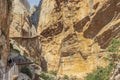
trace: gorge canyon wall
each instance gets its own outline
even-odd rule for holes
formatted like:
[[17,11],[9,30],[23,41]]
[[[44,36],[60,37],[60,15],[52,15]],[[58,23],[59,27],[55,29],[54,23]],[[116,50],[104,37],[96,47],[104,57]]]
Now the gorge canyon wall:
[[106,63],[100,58],[98,57],[102,54],[103,55],[107,54],[104,51],[107,47],[112,39],[115,38],[119,38],[120,36],[120,0],[42,0],[42,4],[39,7],[37,11],[40,11],[39,17],[38,28],[37,30],[40,35],[40,39],[42,46],[42,54],[47,62],[48,71],[49,70],[53,70],[58,71],[58,74],[63,75],[63,74],[74,75],[82,75],[91,71],[97,67],[98,66],[104,66],[108,63]]
[[1,52],[0,54],[2,62],[3,62],[6,66],[8,57],[12,52],[9,51],[14,50],[18,50],[20,54],[20,55],[24,56],[31,61],[35,62],[36,63],[42,67],[43,71],[56,71],[59,76],[67,75],[69,76],[74,75],[80,78],[81,79],[89,73],[98,68],[96,67],[99,66],[105,66],[109,63],[105,61],[104,62],[103,57],[108,53],[106,50],[110,43],[113,38],[120,39],[120,0],[41,0],[38,7],[35,7],[36,11],[31,14],[30,11],[30,6],[27,0],[13,0],[11,4],[11,0],[1,0],[0,3],[0,14],[1,12],[0,19],[0,48]]
[[[37,62],[38,64],[42,64],[40,63],[41,61],[40,62],[41,57],[40,59],[41,53],[41,46],[38,35],[37,34],[35,26],[33,25],[31,20],[30,17],[30,6],[28,2],[28,0],[14,0],[12,6],[12,10],[11,12],[13,19],[10,25],[9,33],[10,43],[12,45],[11,50],[13,49],[14,50],[18,50],[20,54],[20,55],[24,56],[29,59],[29,60],[33,62]],[[13,56],[16,57],[18,56]]]
[[6,67],[7,63],[7,59],[9,54],[10,49],[9,46],[9,27],[11,26],[9,26],[12,19],[10,14],[11,12],[11,7],[12,3],[11,0],[0,0],[0,52],[1,50],[0,54],[0,58],[3,64],[3,65],[0,66]]

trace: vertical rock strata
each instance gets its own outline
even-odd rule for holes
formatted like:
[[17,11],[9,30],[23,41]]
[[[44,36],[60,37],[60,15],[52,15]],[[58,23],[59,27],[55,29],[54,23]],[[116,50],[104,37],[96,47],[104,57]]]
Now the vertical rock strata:
[[8,39],[9,35],[9,25],[11,21],[10,11],[12,3],[11,0],[0,0],[0,58],[3,63],[4,63],[4,66],[6,66],[7,62],[7,58],[9,54],[10,49],[9,48],[9,37]]

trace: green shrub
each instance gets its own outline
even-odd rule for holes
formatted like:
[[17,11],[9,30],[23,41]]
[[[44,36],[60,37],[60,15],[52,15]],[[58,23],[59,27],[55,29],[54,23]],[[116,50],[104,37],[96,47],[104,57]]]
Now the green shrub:
[[116,39],[113,39],[111,42],[109,48],[108,46],[108,51],[111,52],[118,52],[119,51],[118,48],[120,45],[120,40]]
[[49,73],[55,76],[57,75],[57,72],[55,71],[49,71]]
[[50,80],[48,74],[47,76],[45,72],[41,72],[41,74],[39,75],[42,79],[46,80]]
[[24,67],[22,67],[20,71],[25,74],[27,75],[31,78],[32,78],[32,74],[30,70],[29,71],[29,67],[28,69],[25,65]]
[[88,74],[88,77],[87,75],[86,80],[107,80],[109,77],[110,73],[114,67],[114,66],[110,64],[109,66],[108,64],[108,66],[104,68],[102,67],[98,67],[98,69],[92,73]]
[[42,78],[42,80],[57,80],[55,75],[49,73],[41,72],[40,76],[39,74],[40,78]]
[[68,75],[64,75],[63,79],[65,80],[69,80],[69,79]]

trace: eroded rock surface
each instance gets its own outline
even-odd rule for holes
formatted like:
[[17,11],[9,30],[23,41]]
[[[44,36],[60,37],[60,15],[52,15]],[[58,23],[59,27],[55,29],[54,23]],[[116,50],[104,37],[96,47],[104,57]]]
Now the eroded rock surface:
[[17,48],[17,49],[20,53],[21,54],[23,55],[21,56],[25,56],[32,60],[33,61],[38,62],[36,63],[40,64],[41,48],[41,45],[39,39],[39,37],[37,35],[35,26],[33,25],[30,16],[31,18],[30,13],[30,4],[29,6],[28,0],[15,0],[13,1],[12,10],[12,15],[13,19],[11,25],[10,24],[10,29],[9,36],[11,41],[11,45],[15,45]]
[[41,44],[38,38],[39,37],[25,38],[21,38],[23,37],[19,38],[15,37],[17,38],[12,38],[10,41],[11,45],[13,46],[11,49],[11,51],[13,47],[13,51],[14,49],[19,51],[19,54],[26,57],[27,58],[32,62],[34,62],[34,61],[40,65],[41,63],[40,64],[41,60]]
[[11,4],[12,6],[11,0],[0,0],[0,58],[4,64],[5,67],[7,63],[7,58],[9,54],[9,49],[10,51],[9,46],[9,37],[8,39],[9,35],[8,37],[9,33],[9,25],[11,21],[11,20],[10,16],[11,18],[10,14]]
[[10,26],[10,31],[9,36],[12,37],[29,37],[37,35],[36,34],[36,30],[34,26],[32,24],[30,17],[30,10],[29,12],[30,6],[27,0],[14,0],[13,3],[12,8],[13,6],[12,10],[12,14],[13,18],[12,22]]
[[[41,10],[39,14],[38,31],[38,32],[41,36],[42,52],[42,54],[47,62],[47,66],[48,70],[58,70],[59,74],[66,74],[71,75],[72,73],[77,75],[84,75],[84,73],[87,73],[91,71],[97,67],[99,65],[104,66],[107,64],[103,64],[103,61],[97,57],[101,50],[101,49],[105,49],[109,44],[113,37],[114,38],[119,38],[120,30],[120,0],[43,0],[41,6],[40,4],[39,10]],[[100,62],[99,64],[97,63]]]

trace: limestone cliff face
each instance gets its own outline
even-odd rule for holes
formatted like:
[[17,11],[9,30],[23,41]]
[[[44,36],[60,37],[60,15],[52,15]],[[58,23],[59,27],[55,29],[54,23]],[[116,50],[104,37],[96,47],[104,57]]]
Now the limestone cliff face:
[[11,21],[10,16],[10,12],[11,4],[11,0],[0,0],[0,58],[4,64],[5,67],[7,63],[7,58],[9,54],[9,40],[8,36],[9,32],[9,29],[10,19]]
[[26,8],[28,11],[30,8],[30,6],[28,0],[20,0],[20,1]]
[[36,34],[36,30],[34,26],[32,25],[29,14],[30,14],[30,10],[29,12],[30,7],[28,2],[26,1],[28,0],[14,0],[13,3],[12,8],[13,6],[12,10],[13,20],[10,26],[10,37],[27,37],[30,36],[28,37],[33,36]]
[[38,27],[38,32],[41,36],[42,49],[42,53],[45,58],[47,62],[48,70],[57,70],[61,74],[74,74],[81,75],[85,73],[89,72],[94,69],[99,65],[104,65],[102,60],[97,58],[97,57],[101,50],[101,49],[105,49],[109,44],[112,38],[116,38],[120,37],[120,0],[42,0],[42,3],[39,8],[41,10],[40,13]]
[[13,48],[18,50],[22,56],[24,56],[28,57],[31,61],[35,61],[39,63],[40,65],[40,56],[41,50],[39,40],[37,35],[35,26],[32,23],[30,17],[30,6],[27,0],[14,0],[13,3],[12,8],[12,12],[11,12],[13,19],[11,25],[10,24],[10,29],[9,36],[11,40],[10,41],[11,45],[12,45],[16,46],[14,47]]
[[31,61],[35,61],[36,63],[41,64],[40,61],[41,63],[41,44],[37,36],[35,37],[31,37],[29,38],[30,37],[27,38],[22,37],[24,38],[21,37],[17,37],[11,38],[10,43],[11,43],[13,47],[12,46],[13,50],[18,50],[20,55],[23,56],[24,56]]
[[32,9],[31,16],[32,24],[37,28],[38,27],[38,23],[40,14],[41,8],[40,10],[41,6],[42,0],[41,0],[39,4],[39,6],[34,6]]

